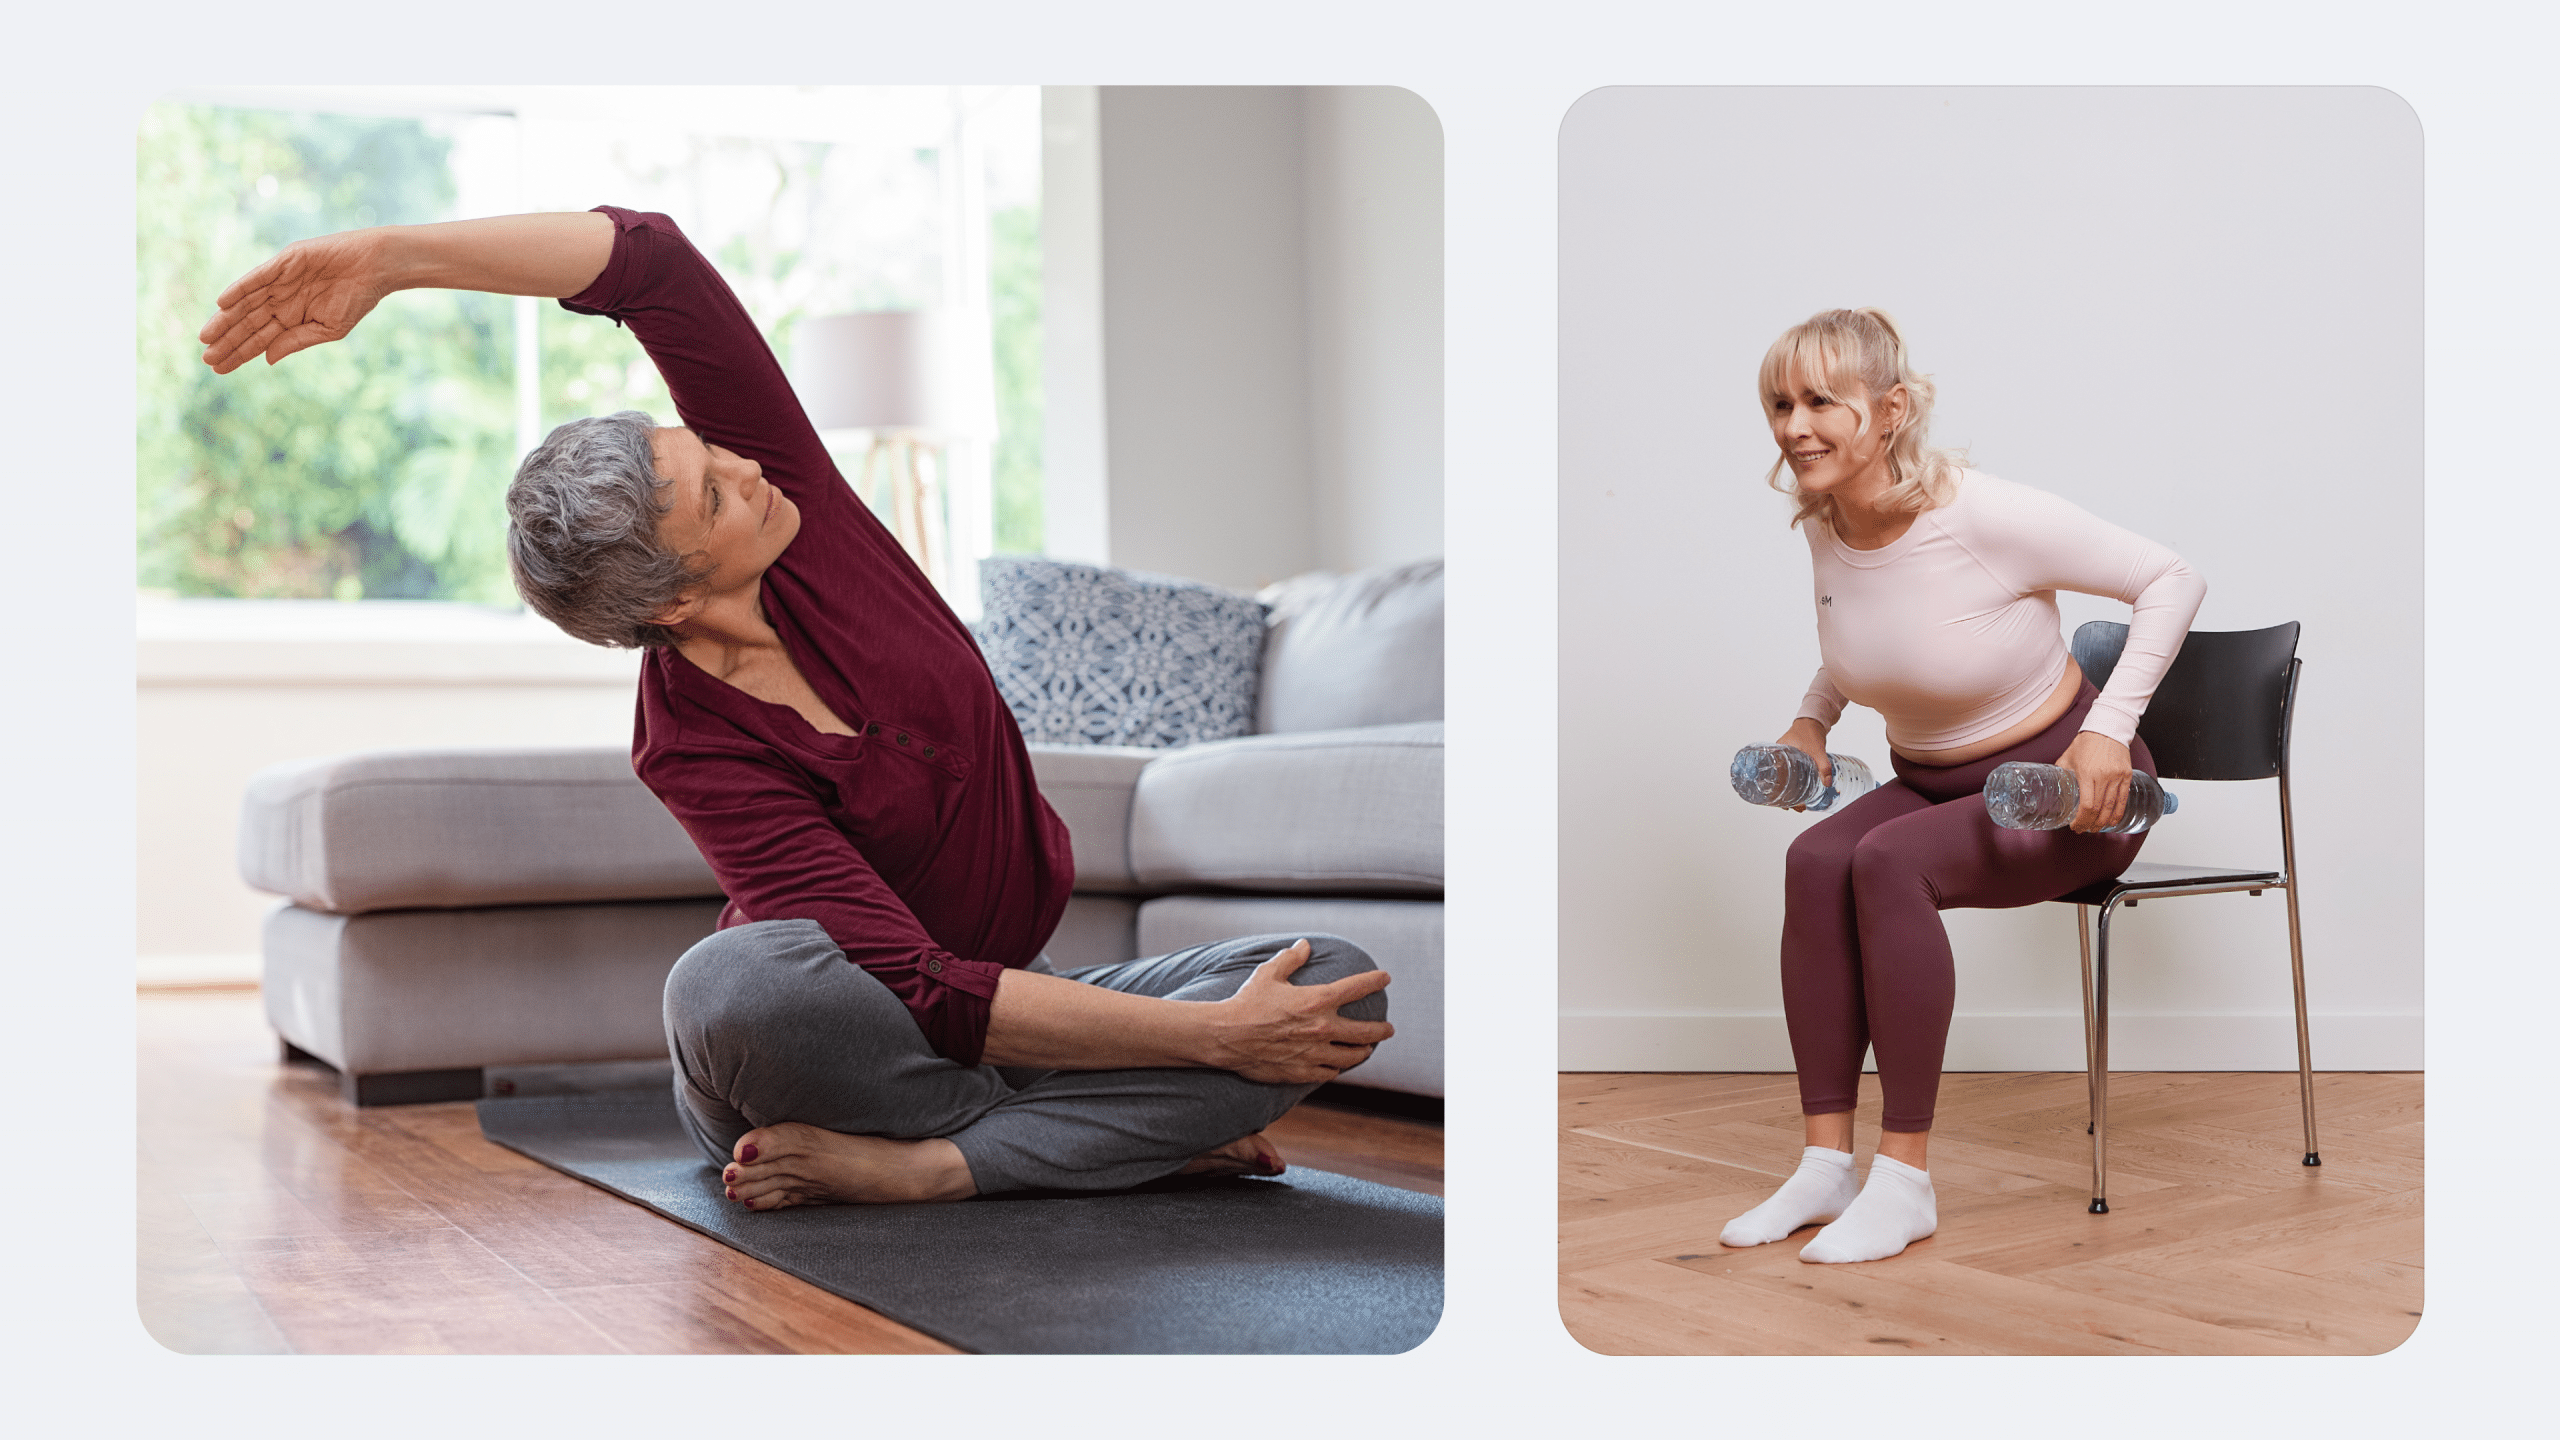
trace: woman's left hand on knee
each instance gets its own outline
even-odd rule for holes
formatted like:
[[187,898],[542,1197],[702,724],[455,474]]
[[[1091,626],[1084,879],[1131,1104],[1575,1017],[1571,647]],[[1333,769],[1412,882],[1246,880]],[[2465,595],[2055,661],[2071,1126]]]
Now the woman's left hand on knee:
[[1394,1034],[1388,1022],[1351,1020],[1335,1013],[1341,1006],[1386,989],[1390,976],[1374,969],[1321,985],[1293,985],[1288,978],[1307,962],[1312,951],[1303,939],[1257,968],[1233,997],[1207,1006],[1209,1048],[1203,1058],[1205,1064],[1265,1083],[1318,1084],[1366,1060],[1373,1046]]

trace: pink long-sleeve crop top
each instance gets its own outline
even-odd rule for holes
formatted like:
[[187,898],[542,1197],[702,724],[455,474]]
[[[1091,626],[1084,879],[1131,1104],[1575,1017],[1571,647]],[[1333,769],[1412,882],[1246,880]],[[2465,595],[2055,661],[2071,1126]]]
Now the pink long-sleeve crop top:
[[1817,517],[1803,525],[1811,552],[1822,663],[1797,714],[1834,725],[1847,701],[1867,705],[1885,717],[1889,744],[1908,753],[1950,749],[1996,735],[2030,716],[2059,684],[2068,663],[2054,591],[2066,590],[2115,598],[2134,606],[2129,635],[2121,658],[2082,727],[2129,745],[2150,698],[2177,652],[2206,592],[2205,581],[2171,550],[2104,521],[2052,494],[1966,469],[1951,503],[1922,513],[1902,536],[1878,550],[1850,549]]

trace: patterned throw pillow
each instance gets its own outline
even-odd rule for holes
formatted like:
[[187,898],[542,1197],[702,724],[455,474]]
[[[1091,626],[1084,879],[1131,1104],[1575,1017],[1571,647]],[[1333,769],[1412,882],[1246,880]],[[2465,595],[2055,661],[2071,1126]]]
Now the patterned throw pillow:
[[1035,743],[1170,747],[1252,733],[1267,608],[1251,597],[1198,582],[1035,558],[997,557],[979,563],[984,617],[975,630],[994,677],[1026,740]]

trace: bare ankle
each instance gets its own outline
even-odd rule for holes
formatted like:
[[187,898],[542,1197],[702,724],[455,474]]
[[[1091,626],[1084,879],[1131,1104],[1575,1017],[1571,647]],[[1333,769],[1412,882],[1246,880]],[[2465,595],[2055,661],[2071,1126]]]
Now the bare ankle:
[[907,1193],[902,1197],[912,1202],[936,1202],[966,1199],[978,1194],[978,1187],[961,1150],[948,1139],[927,1139],[904,1146],[898,1187]]

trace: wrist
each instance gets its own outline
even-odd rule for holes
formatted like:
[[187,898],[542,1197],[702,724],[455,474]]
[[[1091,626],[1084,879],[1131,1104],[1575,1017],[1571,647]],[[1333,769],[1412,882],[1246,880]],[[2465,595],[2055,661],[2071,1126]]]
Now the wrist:
[[1164,1050],[1170,1063],[1178,1067],[1215,1069],[1223,1068],[1216,1032],[1217,1002],[1194,1002],[1163,1000],[1158,1003],[1166,1008],[1162,1036]]
[[378,296],[415,288],[426,288],[434,282],[428,272],[429,257],[420,241],[420,226],[381,226],[357,233],[366,272]]

